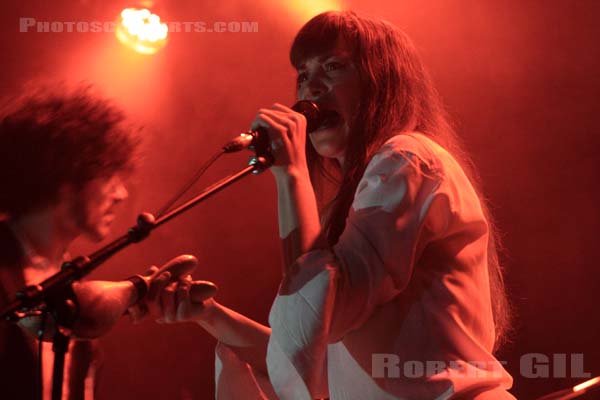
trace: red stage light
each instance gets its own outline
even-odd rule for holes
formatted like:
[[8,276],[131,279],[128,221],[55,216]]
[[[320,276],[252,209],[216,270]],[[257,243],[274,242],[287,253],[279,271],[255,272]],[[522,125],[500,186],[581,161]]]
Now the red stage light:
[[161,22],[159,16],[146,9],[127,8],[121,12],[120,19],[116,29],[116,36],[123,44],[142,54],[153,54],[165,46],[168,33],[168,28],[166,24]]

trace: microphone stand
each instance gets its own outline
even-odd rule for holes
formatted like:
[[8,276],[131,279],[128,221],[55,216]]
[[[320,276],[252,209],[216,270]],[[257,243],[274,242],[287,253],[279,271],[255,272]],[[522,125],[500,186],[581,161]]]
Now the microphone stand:
[[[80,256],[71,261],[63,263],[59,272],[37,285],[27,286],[16,294],[16,299],[11,302],[0,310],[0,315],[3,320],[17,321],[24,317],[35,314],[39,315],[39,311],[51,313],[57,326],[53,341],[53,350],[55,354],[53,373],[52,400],[61,400],[63,380],[65,355],[68,350],[70,338],[70,329],[78,314],[77,300],[73,291],[71,284],[87,275],[115,254],[132,244],[142,241],[155,229],[203,201],[209,197],[250,174],[258,174],[271,166],[273,162],[267,135],[258,135],[250,146],[256,154],[244,169],[227,177],[208,187],[197,196],[180,206],[157,219],[150,213],[143,213],[138,216],[136,225],[130,228],[127,233],[88,256]],[[41,398],[44,392],[40,387]]]

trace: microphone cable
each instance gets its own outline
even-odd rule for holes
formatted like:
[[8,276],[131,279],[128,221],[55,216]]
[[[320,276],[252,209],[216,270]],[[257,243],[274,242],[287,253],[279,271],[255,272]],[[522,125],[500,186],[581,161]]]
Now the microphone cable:
[[[164,206],[160,208],[155,217],[159,218],[168,212],[171,208],[197,181],[216,160],[226,153],[233,153],[247,148],[251,148],[258,141],[268,144],[268,138],[264,132],[261,136],[258,128],[257,131],[249,131],[241,134],[223,146],[221,150],[204,163],[182,187]],[[293,110],[304,115],[307,120],[307,134],[318,128],[323,122],[333,114],[331,111],[321,111],[315,102],[306,100],[301,100],[292,106]]]
[[225,152],[224,150],[220,150],[219,152],[213,155],[210,159],[200,166],[197,170],[192,176],[181,188],[176,194],[161,207],[157,213],[156,217],[157,219],[161,217],[168,212],[177,201],[191,188],[206,171],[209,167],[221,157]]

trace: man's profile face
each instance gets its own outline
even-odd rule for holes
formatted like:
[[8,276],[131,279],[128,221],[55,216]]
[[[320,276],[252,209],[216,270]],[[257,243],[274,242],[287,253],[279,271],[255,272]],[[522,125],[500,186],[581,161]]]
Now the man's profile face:
[[106,237],[115,218],[115,210],[117,205],[129,196],[122,179],[119,175],[115,175],[109,178],[98,178],[86,184],[75,201],[73,213],[76,224],[81,233],[90,239],[96,241],[100,241]]

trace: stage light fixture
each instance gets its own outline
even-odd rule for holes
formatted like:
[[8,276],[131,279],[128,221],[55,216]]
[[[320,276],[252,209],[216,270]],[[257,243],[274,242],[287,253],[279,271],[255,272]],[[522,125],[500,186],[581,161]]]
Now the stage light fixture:
[[121,12],[119,21],[115,30],[118,40],[135,51],[142,54],[153,54],[165,46],[168,34],[168,28],[166,24],[161,21],[159,16],[147,9],[127,8]]

